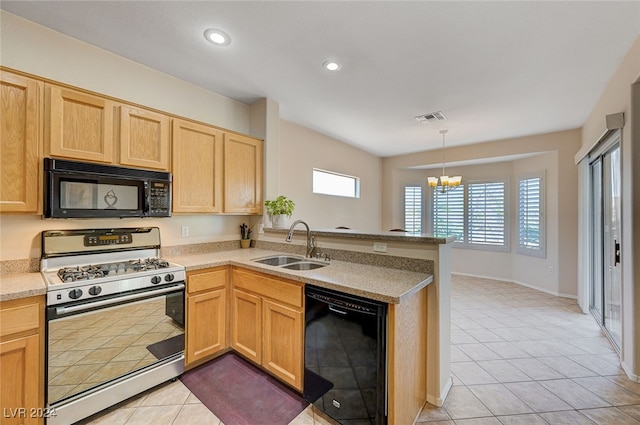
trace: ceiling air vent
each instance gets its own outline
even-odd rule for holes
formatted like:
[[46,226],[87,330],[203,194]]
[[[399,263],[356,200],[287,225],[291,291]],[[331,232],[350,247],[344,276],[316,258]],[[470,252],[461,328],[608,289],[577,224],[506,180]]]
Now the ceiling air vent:
[[430,113],[422,115],[416,116],[415,118],[418,122],[422,123],[429,122],[429,123],[446,120],[446,118],[442,112],[443,111],[438,111],[436,112]]

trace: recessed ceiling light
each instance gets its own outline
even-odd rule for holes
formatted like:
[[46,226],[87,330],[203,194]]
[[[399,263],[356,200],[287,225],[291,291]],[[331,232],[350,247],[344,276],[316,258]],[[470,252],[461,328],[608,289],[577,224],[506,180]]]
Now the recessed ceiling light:
[[324,61],[322,65],[324,69],[328,70],[329,71],[337,71],[341,69],[342,68],[341,64],[338,63],[334,61]]
[[230,44],[231,40],[230,36],[228,34],[221,30],[213,28],[208,28],[210,29],[205,30],[204,35],[207,40],[208,41],[218,46],[226,46]]

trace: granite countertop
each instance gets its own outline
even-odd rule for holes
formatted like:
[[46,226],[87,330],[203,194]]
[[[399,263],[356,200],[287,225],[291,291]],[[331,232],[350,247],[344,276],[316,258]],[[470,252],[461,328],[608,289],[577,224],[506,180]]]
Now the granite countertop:
[[[388,241],[390,242],[395,241],[425,244],[446,244],[454,242],[456,238],[455,236],[443,237],[437,237],[431,234],[423,233],[400,232],[396,231],[376,232],[367,232],[351,229],[311,229],[310,234],[314,236],[321,236],[336,238],[358,239],[363,240]],[[265,228],[264,231],[268,233],[278,233],[287,234],[290,230],[284,229]],[[296,228],[294,233],[304,232],[304,228]]]
[[227,265],[234,265],[256,271],[301,282],[313,284],[322,287],[383,302],[396,304],[433,282],[433,276],[429,274],[362,264],[331,260],[328,266],[312,270],[300,271],[285,269],[281,267],[264,265],[251,260],[283,253],[261,249],[250,248],[219,252],[180,255],[164,257],[169,261],[183,265],[190,271],[211,267]]
[[[399,303],[432,282],[434,277],[430,274],[342,261],[331,260],[328,266],[312,270],[300,271],[265,265],[252,261],[254,259],[284,253],[262,249],[251,248],[225,251],[178,255],[163,257],[169,261],[186,266],[187,272],[216,266],[233,265],[260,272],[322,287],[387,303]],[[4,301],[46,294],[47,286],[40,272],[25,272],[0,276],[0,301]]]
[[46,294],[47,290],[46,284],[42,276],[39,272],[26,272],[4,275],[0,276],[0,301],[4,301],[42,295]]

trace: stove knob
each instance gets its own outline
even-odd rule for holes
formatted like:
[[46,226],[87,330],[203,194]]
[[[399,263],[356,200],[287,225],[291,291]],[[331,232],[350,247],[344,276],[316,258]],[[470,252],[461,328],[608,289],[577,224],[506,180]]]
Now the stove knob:
[[169,282],[173,281],[175,277],[174,275],[170,273],[170,274],[165,275],[164,280],[165,278],[165,281]]
[[102,288],[98,286],[92,286],[88,291],[90,295],[95,296],[100,294],[102,290]]
[[161,282],[161,280],[162,280],[160,276],[153,276],[151,279],[151,283],[153,284],[157,284]]
[[81,297],[83,293],[84,292],[80,289],[72,289],[68,294],[71,299],[77,299]]

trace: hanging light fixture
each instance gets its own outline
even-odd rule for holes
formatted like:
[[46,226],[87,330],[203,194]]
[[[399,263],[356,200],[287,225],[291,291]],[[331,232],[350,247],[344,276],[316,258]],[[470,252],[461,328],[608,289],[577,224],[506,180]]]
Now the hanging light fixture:
[[442,134],[443,143],[442,154],[443,158],[442,173],[440,177],[428,177],[428,185],[433,188],[439,190],[444,194],[448,189],[456,187],[460,185],[462,177],[460,176],[447,176],[445,173],[445,134],[449,131],[445,129],[440,131],[440,134]]

